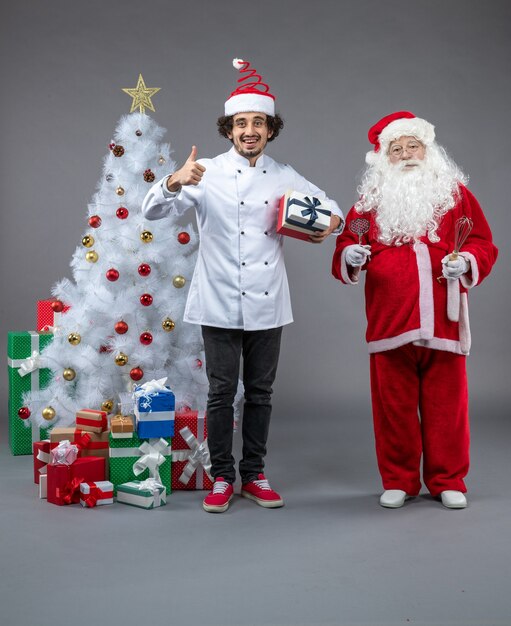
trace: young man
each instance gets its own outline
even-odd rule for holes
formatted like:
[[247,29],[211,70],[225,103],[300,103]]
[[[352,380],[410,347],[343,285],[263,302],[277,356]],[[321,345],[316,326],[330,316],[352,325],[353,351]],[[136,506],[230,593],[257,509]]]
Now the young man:
[[435,141],[434,126],[408,112],[398,112],[385,117],[369,130],[369,139],[375,149],[366,156],[368,166],[359,189],[361,198],[348,213],[345,232],[337,238],[332,270],[335,277],[347,284],[357,284],[361,268],[366,270],[365,293],[368,324],[366,338],[369,344],[372,404],[378,464],[385,490],[379,501],[383,507],[400,508],[408,496],[416,496],[420,490],[420,461],[423,454],[423,479],[430,492],[448,508],[464,508],[466,503],[464,478],[469,468],[469,438],[466,357],[470,347],[467,290],[478,284],[489,274],[497,256],[490,229],[477,200],[465,186],[466,177]]
[[[181,168],[152,187],[144,201],[142,212],[148,220],[163,218],[170,213],[178,215],[193,207],[196,211],[200,237],[199,254],[186,305],[184,321],[202,325],[209,389],[207,412],[208,438],[215,487],[204,500],[203,507],[207,512],[224,512],[232,499],[235,474],[232,450],[233,402],[237,388],[241,356],[243,356],[243,378],[245,397],[242,431],[243,449],[239,469],[242,482],[241,495],[264,507],[275,508],[283,505],[283,500],[270,486],[263,473],[271,411],[271,394],[278,363],[282,326],[293,322],[281,237],[276,231],[279,198],[289,189],[326,199],[324,192],[301,176],[289,166],[276,162],[264,153],[267,143],[275,139],[284,123],[275,112],[275,97],[247,62],[235,58],[234,65],[241,73],[238,86],[225,103],[225,115],[218,119],[219,132],[233,143],[231,150],[212,159],[198,159],[195,145],[188,159]],[[336,203],[331,201],[332,214],[330,229],[311,237],[311,242],[320,243],[341,224],[342,214]]]

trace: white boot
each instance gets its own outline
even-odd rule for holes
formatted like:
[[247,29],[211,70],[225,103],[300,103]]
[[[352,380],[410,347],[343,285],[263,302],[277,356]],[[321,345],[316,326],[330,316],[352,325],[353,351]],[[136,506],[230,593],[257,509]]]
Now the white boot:
[[448,490],[441,492],[441,500],[443,505],[448,508],[454,508],[458,509],[467,507],[467,500],[465,496],[462,492],[453,490]]
[[379,502],[381,506],[389,508],[399,508],[403,506],[406,499],[409,497],[405,491],[396,489],[390,490],[385,490],[381,496]]

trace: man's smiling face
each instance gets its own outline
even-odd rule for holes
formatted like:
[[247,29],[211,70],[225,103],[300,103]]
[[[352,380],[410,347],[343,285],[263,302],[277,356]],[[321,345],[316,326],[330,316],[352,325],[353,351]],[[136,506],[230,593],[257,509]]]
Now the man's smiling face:
[[232,131],[227,135],[232,142],[236,151],[242,156],[248,159],[252,165],[263,152],[269,139],[271,138],[273,132],[268,129],[266,114],[257,112],[244,112],[233,115],[233,126]]

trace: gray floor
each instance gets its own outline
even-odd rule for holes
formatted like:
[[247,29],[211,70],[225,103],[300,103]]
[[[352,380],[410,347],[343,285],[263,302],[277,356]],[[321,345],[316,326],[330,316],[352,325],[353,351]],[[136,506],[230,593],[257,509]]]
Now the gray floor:
[[364,402],[335,411],[315,407],[313,419],[298,411],[292,419],[274,419],[267,473],[285,497],[286,506],[279,510],[265,510],[237,497],[227,514],[209,515],[200,510],[202,492],[173,493],[166,507],[150,512],[119,504],[94,510],[53,506],[37,499],[29,457],[10,457],[4,437],[0,449],[1,496],[0,529],[2,576],[0,599],[2,626],[107,624],[128,626],[149,623],[180,625],[266,626],[397,625],[511,625],[509,528],[511,516],[508,444],[511,428],[503,407],[472,406],[472,468],[469,480],[470,508],[451,512],[426,495],[407,503],[402,510],[384,510],[376,504],[380,487],[374,460],[371,429]]

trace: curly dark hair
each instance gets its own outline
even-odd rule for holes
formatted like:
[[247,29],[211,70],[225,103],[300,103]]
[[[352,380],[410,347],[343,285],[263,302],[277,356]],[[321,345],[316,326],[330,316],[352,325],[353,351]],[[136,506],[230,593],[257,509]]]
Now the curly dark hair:
[[[280,131],[284,126],[284,121],[277,113],[273,116],[266,115],[266,119],[268,128],[272,132],[272,136],[267,140],[271,142],[279,135]],[[233,125],[233,115],[229,116],[222,116],[218,118],[217,123],[218,133],[229,140],[228,133],[232,133]]]

